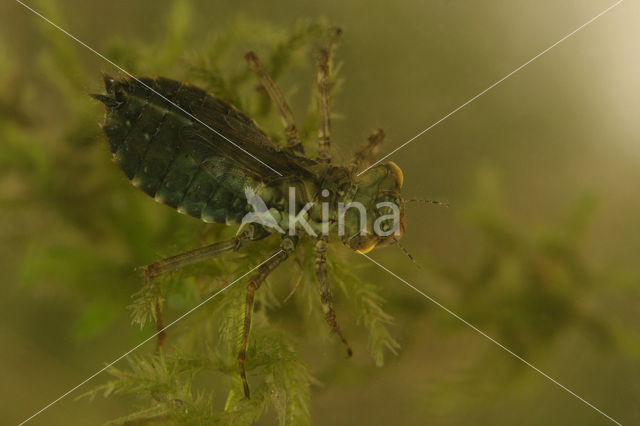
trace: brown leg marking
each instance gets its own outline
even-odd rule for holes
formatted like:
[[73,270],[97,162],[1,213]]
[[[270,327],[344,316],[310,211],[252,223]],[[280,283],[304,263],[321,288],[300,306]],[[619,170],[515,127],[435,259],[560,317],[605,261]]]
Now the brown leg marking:
[[158,301],[155,306],[156,326],[157,333],[156,348],[156,352],[159,352],[162,348],[166,340],[166,332],[164,328],[162,309],[161,303]]

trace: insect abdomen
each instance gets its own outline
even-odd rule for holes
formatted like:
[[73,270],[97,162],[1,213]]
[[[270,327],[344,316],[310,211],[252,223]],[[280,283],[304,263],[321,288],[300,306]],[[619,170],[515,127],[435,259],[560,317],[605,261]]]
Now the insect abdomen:
[[208,222],[239,222],[247,210],[246,203],[230,203],[239,197],[235,190],[222,182],[227,171],[222,163],[212,176],[211,167],[204,171],[202,165],[192,154],[181,138],[181,131],[186,127],[193,126],[195,122],[185,113],[171,104],[169,100],[189,112],[191,105],[201,105],[210,96],[203,90],[164,78],[150,79],[139,79],[146,85],[161,93],[162,97],[133,80],[118,81],[105,77],[108,95],[94,95],[107,105],[106,121],[103,127],[115,162],[134,185],[158,201],[175,208],[179,211]]

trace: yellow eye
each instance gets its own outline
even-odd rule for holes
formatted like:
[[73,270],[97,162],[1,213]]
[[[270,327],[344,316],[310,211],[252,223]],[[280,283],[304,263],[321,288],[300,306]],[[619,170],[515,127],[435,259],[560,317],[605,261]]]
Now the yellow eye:
[[365,254],[371,251],[377,244],[377,240],[373,239],[372,238],[371,244],[361,249],[356,250],[360,253]]
[[385,163],[388,167],[390,169],[391,173],[395,178],[398,184],[399,188],[401,188],[403,184],[403,173],[399,166],[394,163],[394,162],[390,161]]

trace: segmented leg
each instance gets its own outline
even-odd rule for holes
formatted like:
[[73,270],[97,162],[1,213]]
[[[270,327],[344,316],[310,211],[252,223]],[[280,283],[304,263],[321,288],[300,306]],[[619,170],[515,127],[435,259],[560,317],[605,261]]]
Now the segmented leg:
[[367,139],[363,145],[357,150],[352,158],[349,162],[347,167],[354,172],[367,167],[374,163],[378,151],[384,139],[385,135],[384,131],[381,129],[376,129]]
[[[236,237],[183,253],[167,258],[161,260],[145,267],[144,269],[145,285],[149,286],[156,277],[179,269],[188,265],[202,262],[219,256],[229,251],[235,251],[242,247],[249,241],[254,241],[263,238],[269,234],[262,229],[257,228],[250,224],[243,233]],[[161,303],[157,302],[155,307],[157,336],[157,345],[156,349],[160,349],[163,345],[166,339],[162,316],[162,308]]]
[[219,242],[200,248],[186,252],[167,258],[161,260],[145,267],[145,280],[148,282],[156,277],[192,264],[198,263],[208,259],[216,257],[228,251],[239,248],[242,242],[241,238],[234,238]]
[[304,270],[302,262],[299,258],[295,258],[295,263],[299,269],[299,273],[297,278],[292,289],[288,295],[287,295],[283,301],[283,303],[286,303],[293,295],[299,286],[301,282],[304,275]]
[[319,123],[318,134],[318,155],[317,159],[321,163],[327,164],[331,162],[330,143],[330,65],[333,46],[341,34],[341,30],[337,29],[326,48],[321,50],[317,68],[318,104]]
[[281,246],[281,250],[268,261],[258,268],[257,272],[251,277],[247,287],[244,323],[241,347],[237,357],[245,398],[250,399],[250,392],[246,376],[245,366],[246,352],[251,325],[253,310],[255,293],[260,287],[268,275],[287,259],[290,254],[295,248],[296,240],[288,236],[283,238]]
[[267,71],[258,57],[254,52],[250,51],[244,56],[257,76],[262,86],[269,95],[279,114],[284,127],[288,146],[301,153],[305,153],[297,131],[291,111],[284,97],[276,84]]
[[319,284],[322,304],[325,320],[331,328],[333,332],[337,334],[346,347],[348,357],[352,357],[352,351],[337,322],[336,315],[333,304],[333,299],[329,284],[328,275],[326,265],[327,237],[320,237],[316,240],[315,247],[315,272]]

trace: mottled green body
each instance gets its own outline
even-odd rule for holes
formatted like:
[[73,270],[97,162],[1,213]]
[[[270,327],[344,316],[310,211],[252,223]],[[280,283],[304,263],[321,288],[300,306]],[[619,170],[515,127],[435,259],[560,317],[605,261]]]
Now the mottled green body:
[[[118,81],[105,77],[107,95],[97,95],[107,106],[106,120],[103,127],[115,162],[135,186],[161,202],[206,222],[238,223],[249,209],[244,192],[244,187],[258,188],[277,176],[229,142],[212,132],[192,117],[197,118],[230,138],[236,138],[246,151],[256,151],[256,145],[262,149],[254,155],[276,154],[271,142],[252,120],[231,106],[195,87],[164,78],[143,78],[139,80],[163,96],[160,96],[135,80],[129,79]],[[271,201],[278,191],[265,201]],[[179,109],[167,101],[175,103]]]
[[[232,106],[196,87],[161,77],[117,80],[105,75],[106,95],[93,95],[107,106],[104,130],[115,162],[134,185],[158,201],[206,222],[238,224],[252,208],[247,201],[244,188],[250,187],[263,200],[277,223],[286,231],[289,227],[289,188],[295,188],[294,215],[309,202],[314,203],[305,216],[316,234],[323,233],[323,218],[327,216],[329,234],[337,233],[338,203],[360,202],[372,213],[377,202],[388,199],[387,193],[399,191],[394,169],[386,164],[375,167],[359,178],[347,167],[324,164],[305,158],[291,149],[276,147],[253,120]],[[346,213],[344,242],[355,249],[370,246],[370,236],[360,243],[360,217],[356,211],[350,210]],[[369,214],[364,228],[371,234],[375,214]],[[283,175],[277,175],[265,163]]]

